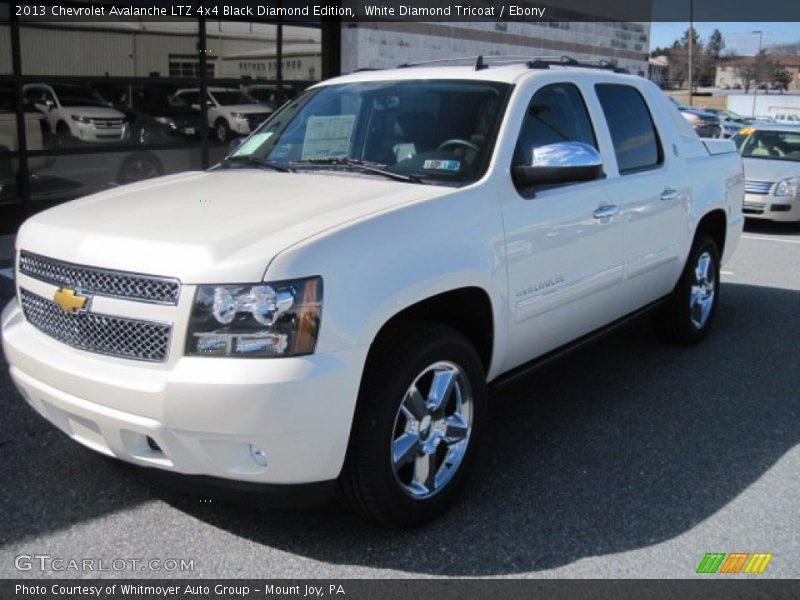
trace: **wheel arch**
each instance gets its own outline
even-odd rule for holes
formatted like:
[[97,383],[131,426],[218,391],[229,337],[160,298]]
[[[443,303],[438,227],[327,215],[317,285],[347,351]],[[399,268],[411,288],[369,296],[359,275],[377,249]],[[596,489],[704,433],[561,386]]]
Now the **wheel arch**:
[[721,258],[724,254],[727,230],[727,216],[725,211],[720,208],[715,208],[704,214],[698,222],[695,232],[694,239],[696,239],[699,234],[703,233],[711,237],[717,246]]
[[479,355],[485,370],[488,374],[492,360],[496,335],[493,305],[489,293],[480,286],[468,286],[445,291],[420,300],[400,310],[389,317],[377,331],[370,346],[367,363],[381,353],[389,338],[400,333],[404,324],[410,321],[434,323],[451,327],[463,335],[472,343]]

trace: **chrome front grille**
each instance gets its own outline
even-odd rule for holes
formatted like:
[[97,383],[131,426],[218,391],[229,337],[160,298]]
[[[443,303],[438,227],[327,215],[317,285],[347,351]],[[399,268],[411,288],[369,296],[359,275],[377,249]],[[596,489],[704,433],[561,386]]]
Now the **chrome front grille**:
[[19,260],[19,272],[36,279],[57,285],[78,288],[84,293],[155,303],[177,305],[181,287],[178,279],[152,276],[119,271],[114,271],[73,264],[22,251]]
[[124,123],[124,119],[109,119],[89,117],[89,121],[92,126],[99,129],[119,129],[123,127]]
[[746,180],[745,185],[745,189],[746,193],[757,194],[765,195],[768,194],[773,184],[773,182],[760,181]]
[[53,302],[21,288],[20,293],[23,312],[27,320],[40,331],[68,345],[85,351],[124,358],[144,361],[163,362],[167,358],[172,325],[85,312],[81,313],[67,313]]

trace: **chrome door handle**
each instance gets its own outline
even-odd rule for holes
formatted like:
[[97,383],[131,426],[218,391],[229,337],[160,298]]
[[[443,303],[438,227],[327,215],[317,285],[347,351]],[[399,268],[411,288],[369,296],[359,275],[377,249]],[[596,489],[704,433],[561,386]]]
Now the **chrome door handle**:
[[670,188],[666,188],[660,195],[660,199],[663,201],[673,201],[678,199],[679,195],[678,191],[674,189]]
[[619,214],[620,210],[619,205],[603,205],[595,209],[592,214],[593,218],[598,219],[606,219]]

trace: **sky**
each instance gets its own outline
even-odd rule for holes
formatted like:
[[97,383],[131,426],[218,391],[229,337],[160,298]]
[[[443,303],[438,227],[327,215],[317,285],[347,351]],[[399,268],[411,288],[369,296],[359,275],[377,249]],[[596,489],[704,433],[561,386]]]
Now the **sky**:
[[[704,42],[716,27],[721,31],[726,45],[725,50],[735,50],[738,55],[753,55],[757,52],[759,35],[752,32],[759,30],[763,31],[763,47],[777,43],[795,43],[800,41],[800,28],[797,23],[787,22],[778,23],[770,22],[723,22],[717,23],[697,22],[694,27]],[[674,40],[679,38],[688,27],[688,22],[653,22],[651,26],[651,35],[650,39],[651,49],[671,45]]]

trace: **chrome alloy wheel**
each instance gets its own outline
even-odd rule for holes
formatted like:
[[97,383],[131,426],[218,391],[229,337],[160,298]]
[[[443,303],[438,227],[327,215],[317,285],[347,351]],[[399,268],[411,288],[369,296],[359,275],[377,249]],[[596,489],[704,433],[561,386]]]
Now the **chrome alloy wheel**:
[[691,287],[689,303],[691,323],[697,329],[702,329],[707,322],[712,310],[715,301],[716,285],[715,267],[711,255],[707,252],[703,252],[698,258],[694,271],[694,282]]
[[457,472],[466,453],[471,431],[473,412],[473,393],[467,376],[458,365],[447,361],[440,361],[429,366],[420,373],[405,393],[395,419],[391,449],[391,458],[394,475],[404,492],[414,499],[425,499],[437,494],[445,487]]

